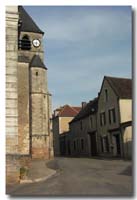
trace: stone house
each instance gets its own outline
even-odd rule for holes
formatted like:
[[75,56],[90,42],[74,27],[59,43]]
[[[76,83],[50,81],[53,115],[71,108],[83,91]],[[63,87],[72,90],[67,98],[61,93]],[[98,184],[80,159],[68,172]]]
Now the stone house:
[[[53,130],[53,139],[54,151],[54,155],[58,156],[62,154],[60,150],[62,149],[60,142],[60,136],[65,132],[69,131],[69,122],[77,115],[81,108],[81,107],[72,106],[68,105],[65,105],[61,107],[56,109],[53,114],[52,118]],[[63,149],[62,151],[64,151]]]
[[97,118],[98,102],[98,98],[95,98],[95,99],[91,101],[88,103],[82,103],[82,108],[81,110],[69,124],[70,126],[70,132],[66,140],[69,140],[70,146],[71,155],[74,156],[89,156],[87,157],[96,156],[97,154],[97,147],[98,149],[97,142]]
[[43,38],[44,32],[40,30],[40,29],[33,20],[28,14],[22,6],[7,6],[6,9],[6,149],[6,160],[7,182],[19,181],[20,168],[26,166],[32,158],[45,159],[50,159],[53,155],[53,150],[51,126],[51,95],[48,90],[47,81],[47,68],[44,63]]
[[131,158],[132,136],[132,83],[131,79],[121,78],[109,77],[105,76],[103,80],[103,81],[99,95],[98,104],[98,112],[97,116],[98,128],[98,135],[99,153],[100,155],[122,157],[127,158]]

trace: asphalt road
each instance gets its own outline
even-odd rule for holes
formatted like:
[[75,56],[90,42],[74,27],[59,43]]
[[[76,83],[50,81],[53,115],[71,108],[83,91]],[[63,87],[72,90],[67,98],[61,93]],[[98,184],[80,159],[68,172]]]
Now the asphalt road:
[[48,167],[52,168],[57,170],[57,173],[52,177],[45,181],[37,183],[25,184],[20,185],[16,187],[10,191],[12,195],[21,195],[34,196],[38,195],[55,196],[83,196],[124,196],[132,196],[133,194],[131,165],[131,161],[115,160],[104,160],[85,158],[55,158],[54,160],[49,162]]

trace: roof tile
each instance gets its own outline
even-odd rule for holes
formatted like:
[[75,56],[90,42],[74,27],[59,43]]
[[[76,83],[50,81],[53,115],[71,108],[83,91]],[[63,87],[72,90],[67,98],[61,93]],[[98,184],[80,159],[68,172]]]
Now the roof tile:
[[103,78],[107,78],[106,79],[109,83],[119,98],[124,99],[131,99],[132,97],[132,79],[125,78],[121,78],[113,77],[106,76]]

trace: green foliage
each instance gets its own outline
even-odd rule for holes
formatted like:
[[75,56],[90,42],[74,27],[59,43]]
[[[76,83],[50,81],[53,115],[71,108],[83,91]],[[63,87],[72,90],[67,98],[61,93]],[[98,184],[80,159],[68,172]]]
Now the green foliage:
[[23,177],[28,175],[28,169],[24,167],[21,167],[20,170],[20,178],[24,178]]

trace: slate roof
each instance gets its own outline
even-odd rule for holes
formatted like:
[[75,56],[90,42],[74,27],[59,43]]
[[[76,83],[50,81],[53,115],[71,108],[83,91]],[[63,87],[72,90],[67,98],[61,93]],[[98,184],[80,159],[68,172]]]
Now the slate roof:
[[19,18],[21,22],[21,26],[20,31],[29,32],[39,33],[44,34],[44,33],[36,24],[31,17],[25,10],[23,7],[24,6],[18,6],[19,16]]
[[59,109],[57,109],[55,110],[59,111],[57,115],[59,117],[73,117],[77,115],[81,108],[82,107],[74,107],[69,105],[65,105]]
[[39,56],[40,55],[34,55],[30,63],[30,67],[38,67],[42,68],[47,69],[43,62]]
[[124,99],[131,99],[132,97],[132,80],[127,78],[121,78],[113,77],[105,76],[104,78],[108,81],[114,91],[119,98]]
[[88,116],[97,112],[98,106],[98,98],[96,98],[85,105],[85,107],[81,109],[81,110],[70,123],[72,123],[76,121],[78,121]]

